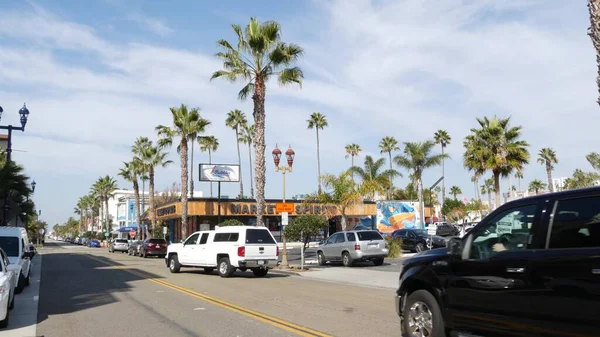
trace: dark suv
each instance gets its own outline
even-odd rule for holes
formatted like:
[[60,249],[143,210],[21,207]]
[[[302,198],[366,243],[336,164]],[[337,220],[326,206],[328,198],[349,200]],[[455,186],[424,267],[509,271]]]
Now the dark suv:
[[168,243],[167,245],[166,240],[158,238],[146,238],[140,245],[138,249],[139,251],[139,256],[145,258],[149,256],[157,256],[163,258],[166,256]]
[[493,336],[600,336],[600,228],[600,187],[540,195],[509,202],[494,211],[462,238],[452,238],[448,243],[448,248],[426,251],[404,261],[396,298],[396,310],[399,316],[403,336],[428,336],[437,337],[457,334]]

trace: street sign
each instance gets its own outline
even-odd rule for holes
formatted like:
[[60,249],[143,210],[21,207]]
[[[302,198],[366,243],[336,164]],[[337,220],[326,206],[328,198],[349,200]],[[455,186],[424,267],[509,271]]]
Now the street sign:
[[281,213],[285,212],[290,213],[294,211],[294,204],[292,203],[276,203],[276,211],[277,213]]
[[283,226],[287,226],[288,224],[288,212],[282,212],[281,214],[282,224]]
[[38,232],[39,232],[40,235],[43,235],[44,233],[44,229],[42,228],[40,228]]
[[129,233],[129,234],[131,237],[135,237],[136,233],[136,231],[135,230],[131,230]]
[[105,233],[105,237],[109,237],[111,235],[109,233]]
[[167,227],[163,227],[163,234],[166,235],[168,230]]

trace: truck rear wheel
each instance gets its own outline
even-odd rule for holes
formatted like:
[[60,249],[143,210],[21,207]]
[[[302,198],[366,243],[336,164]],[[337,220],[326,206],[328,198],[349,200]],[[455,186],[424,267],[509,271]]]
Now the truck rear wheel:
[[179,273],[181,266],[178,260],[178,259],[177,255],[172,255],[169,260],[169,269],[171,273]]
[[233,273],[235,269],[231,266],[229,258],[225,257],[224,257],[219,260],[218,270],[221,277],[226,278],[230,277]]

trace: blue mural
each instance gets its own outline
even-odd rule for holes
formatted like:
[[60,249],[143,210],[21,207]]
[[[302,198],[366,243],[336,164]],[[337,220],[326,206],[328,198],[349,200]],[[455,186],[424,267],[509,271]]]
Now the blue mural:
[[377,209],[376,224],[379,231],[383,233],[390,233],[398,229],[406,228],[410,229],[415,228],[420,228],[419,214],[417,204],[412,202],[390,201],[378,201],[376,205]]

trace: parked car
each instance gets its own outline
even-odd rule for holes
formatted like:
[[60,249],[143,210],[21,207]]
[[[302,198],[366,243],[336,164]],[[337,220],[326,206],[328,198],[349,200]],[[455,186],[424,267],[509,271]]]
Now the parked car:
[[527,336],[598,336],[598,313],[600,309],[600,213],[600,187],[546,194],[515,200],[502,205],[481,221],[462,238],[451,238],[446,249],[432,250],[404,260],[395,299],[395,309],[399,315],[402,335],[444,336],[448,335]]
[[163,258],[167,255],[167,247],[168,245],[165,239],[157,238],[146,238],[139,247],[139,256],[145,258],[149,256],[157,256]]
[[168,245],[165,261],[171,273],[178,273],[181,267],[202,267],[206,273],[211,273],[217,267],[220,277],[230,277],[236,269],[243,271],[249,269],[258,277],[264,277],[270,268],[277,266],[279,251],[277,244],[270,231],[266,227],[244,226],[233,226],[229,227],[222,227],[216,230],[195,232],[180,243]]
[[101,246],[100,241],[95,239],[91,239],[93,240],[89,240],[88,245],[89,247],[94,248],[100,248]]
[[442,223],[436,226],[436,235],[439,236],[457,236],[460,232],[460,231],[455,225],[447,223]]
[[115,251],[119,251],[123,253],[128,251],[129,243],[127,239],[115,239],[110,243],[109,250],[113,254]]
[[7,328],[9,321],[9,311],[14,308],[15,285],[17,284],[19,269],[17,265],[11,264],[7,255],[4,250],[0,248],[0,328]]
[[355,262],[364,261],[371,261],[377,266],[382,265],[389,252],[385,241],[378,231],[370,230],[363,230],[361,231],[345,231],[337,232],[332,235],[320,245],[317,248],[317,258],[319,265],[324,265],[329,261],[341,261],[345,267],[351,267]]
[[408,250],[412,252],[421,252],[429,248],[433,249],[437,248],[446,247],[446,241],[443,237],[434,235],[429,235],[426,230],[418,229],[401,229],[393,232],[391,237],[402,239],[402,250]]
[[17,271],[16,293],[18,294],[22,292],[25,286],[28,286],[30,282],[31,260],[33,256],[33,252],[30,251],[30,243],[26,229],[21,227],[0,227],[0,248],[2,248],[7,255],[10,263],[15,265],[18,272]]
[[144,242],[141,240],[137,240],[130,243],[130,244],[128,248],[128,255],[132,255],[135,256],[139,255],[139,249],[141,245]]

